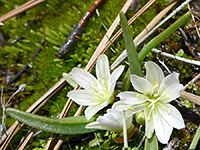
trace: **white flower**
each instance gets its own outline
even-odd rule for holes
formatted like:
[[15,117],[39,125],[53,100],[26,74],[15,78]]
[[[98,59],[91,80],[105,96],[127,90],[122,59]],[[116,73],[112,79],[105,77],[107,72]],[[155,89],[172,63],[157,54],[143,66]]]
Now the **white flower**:
[[[111,109],[108,109],[107,112],[108,113],[103,115],[105,116],[99,116],[96,121],[97,122],[93,122],[86,125],[86,128],[90,129],[94,129],[107,130],[116,132],[121,135],[123,134],[123,115],[122,111],[115,110]],[[134,127],[132,123],[132,112],[128,111],[126,111],[125,113],[126,129],[129,131],[133,129]]]
[[91,119],[97,112],[108,105],[113,99],[114,90],[116,83],[117,80],[123,71],[124,70],[124,66],[120,66],[116,69],[110,75],[109,65],[107,56],[103,54],[102,56],[101,54],[97,60],[96,67],[96,71],[97,79],[91,74],[88,72],[82,69],[78,68],[74,68],[72,71],[72,77],[80,86],[84,88],[85,89],[71,91],[68,93],[68,97],[69,97],[74,101],[80,105],[88,106],[85,111],[85,115],[87,120]]
[[128,108],[134,112],[144,111],[145,117],[145,131],[147,138],[151,138],[153,132],[155,131],[159,141],[165,145],[168,141],[172,132],[173,128],[180,129],[185,127],[184,121],[179,111],[169,103],[174,100],[180,96],[180,91],[183,87],[183,85],[179,83],[178,74],[174,72],[165,77],[163,72],[159,66],[151,61],[145,63],[146,71],[146,79],[135,75],[130,75],[131,82],[133,86],[137,92],[130,92],[128,91],[117,94],[119,95],[121,101],[120,101],[113,105],[113,109],[119,109],[123,110]]

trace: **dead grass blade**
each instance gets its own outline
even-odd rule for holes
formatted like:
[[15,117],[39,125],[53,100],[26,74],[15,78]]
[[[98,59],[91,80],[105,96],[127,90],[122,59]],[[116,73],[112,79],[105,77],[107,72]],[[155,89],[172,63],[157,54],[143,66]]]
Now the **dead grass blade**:
[[0,22],[3,22],[21,13],[39,4],[47,0],[32,0],[28,2],[9,12],[4,15],[0,17]]

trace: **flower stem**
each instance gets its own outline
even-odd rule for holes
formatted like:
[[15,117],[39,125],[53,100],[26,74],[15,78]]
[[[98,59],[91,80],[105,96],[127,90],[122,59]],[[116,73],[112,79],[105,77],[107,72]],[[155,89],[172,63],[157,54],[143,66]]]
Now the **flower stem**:
[[127,150],[128,150],[128,146],[127,133],[126,125],[125,114],[125,110],[122,111],[123,115],[123,130],[124,144],[124,149]]

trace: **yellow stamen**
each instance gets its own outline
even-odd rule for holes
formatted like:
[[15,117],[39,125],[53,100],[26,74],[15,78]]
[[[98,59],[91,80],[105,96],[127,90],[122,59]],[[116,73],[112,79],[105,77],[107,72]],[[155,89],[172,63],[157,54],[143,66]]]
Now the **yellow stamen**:
[[151,121],[149,120],[152,118],[148,117],[147,121]]
[[171,109],[169,107],[168,109],[168,114],[172,113],[171,112]]
[[101,89],[103,90],[101,91],[106,92],[106,89],[104,88]]
[[101,83],[104,84],[106,82],[102,79],[101,78]]
[[98,81],[96,79],[95,81],[96,85],[98,85]]
[[140,94],[137,93],[136,96],[138,99],[140,96]]
[[169,94],[164,95],[168,98],[171,98],[171,95]]
[[94,94],[94,90],[92,90],[91,93]]
[[153,87],[153,90],[157,88],[158,88],[159,84],[155,84]]
[[94,89],[94,85],[91,81],[91,85]]
[[128,109],[129,110],[133,111],[135,109],[133,107],[129,106]]

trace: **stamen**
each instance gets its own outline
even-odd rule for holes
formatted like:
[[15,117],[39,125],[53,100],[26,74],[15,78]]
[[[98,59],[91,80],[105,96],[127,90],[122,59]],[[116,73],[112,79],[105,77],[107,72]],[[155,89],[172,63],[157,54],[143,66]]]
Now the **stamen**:
[[103,90],[101,91],[106,92],[106,89],[104,88],[101,89]]
[[171,98],[171,95],[169,94],[164,95],[168,98]]
[[153,90],[159,87],[159,84],[155,84],[153,87]]
[[101,78],[101,83],[104,84],[106,82],[102,79]]
[[129,110],[133,111],[135,109],[133,107],[129,106],[128,109]]
[[171,112],[171,109],[169,107],[168,109],[168,114],[172,113]]
[[91,81],[91,85],[94,89],[94,85]]
[[149,120],[152,118],[148,117],[147,121],[151,121]]
[[158,93],[156,93],[152,96],[157,97],[158,95]]
[[98,81],[96,79],[95,81],[96,85],[98,85]]
[[94,90],[92,90],[91,93],[94,94]]
[[140,98],[140,94],[137,93],[136,96],[138,98]]

